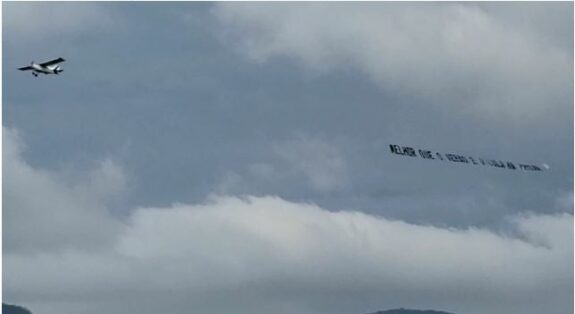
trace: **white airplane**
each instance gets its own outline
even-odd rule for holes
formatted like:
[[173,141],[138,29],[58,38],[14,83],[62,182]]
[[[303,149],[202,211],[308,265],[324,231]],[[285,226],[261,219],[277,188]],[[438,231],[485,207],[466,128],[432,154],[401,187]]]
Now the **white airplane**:
[[38,73],[49,74],[57,74],[64,71],[58,64],[66,60],[62,58],[58,58],[53,60],[38,64],[32,61],[30,66],[19,68],[19,70],[23,71],[32,70],[32,74],[36,77],[38,76]]

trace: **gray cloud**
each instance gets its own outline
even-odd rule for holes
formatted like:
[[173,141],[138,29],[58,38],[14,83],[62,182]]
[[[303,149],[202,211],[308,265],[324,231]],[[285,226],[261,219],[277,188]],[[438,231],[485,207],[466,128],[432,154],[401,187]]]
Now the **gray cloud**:
[[[396,4],[392,3],[344,4],[311,3],[275,4],[219,3],[213,11],[224,27],[226,38],[237,44],[239,50],[256,62],[264,62],[275,57],[286,56],[300,61],[304,66],[324,71],[339,67],[352,67],[364,72],[388,91],[404,94],[416,94],[422,98],[464,111],[488,116],[491,120],[497,117],[511,118],[517,123],[532,122],[544,113],[558,115],[572,87],[571,76],[565,69],[572,67],[572,51],[558,46],[547,45],[535,39],[523,29],[507,27],[506,23],[480,6],[473,4]],[[459,97],[460,101],[445,101],[454,97]]]
[[273,146],[274,153],[278,156],[280,160],[286,163],[291,170],[305,175],[312,188],[322,191],[328,191],[342,187],[347,184],[347,167],[346,162],[338,148],[316,138],[310,138],[300,133],[296,138]]
[[216,190],[222,193],[252,193],[265,187],[272,187],[269,192],[283,185],[297,183],[302,185],[302,189],[320,193],[325,193],[344,189],[348,184],[348,173],[345,157],[336,144],[332,144],[316,137],[311,137],[302,133],[298,133],[288,139],[270,143],[265,147],[267,152],[266,157],[263,161],[251,163],[239,172],[228,172],[218,184]]
[[[572,4],[400,3],[323,4],[131,3],[59,4],[10,3],[3,16],[4,152],[4,299],[46,314],[66,312],[168,313],[364,313],[392,307],[438,308],[458,313],[572,313],[573,110],[572,97],[572,11]],[[390,154],[388,144],[399,144],[475,156],[551,165],[545,173],[528,173],[404,158]],[[66,75],[37,79],[16,70],[23,62],[54,54],[68,58]],[[39,19],[22,29],[10,14]],[[49,26],[48,17],[62,20]],[[91,17],[83,8],[95,8]]]
[[121,25],[121,21],[114,17],[114,14],[104,6],[93,2],[78,3],[66,2],[49,3],[35,2],[29,2],[27,3],[6,3],[3,8],[4,12],[3,19],[3,29],[13,35],[19,36],[21,40],[42,40],[43,37],[55,35],[60,36],[65,34],[69,34],[93,32],[99,30],[109,30]]
[[[341,203],[410,220],[463,225],[493,223],[504,213],[523,211],[552,211],[554,200],[572,189],[572,180],[559,173],[572,173],[572,47],[561,43],[571,40],[571,30],[557,32],[570,21],[569,17],[558,13],[565,5],[484,5],[471,3],[418,4],[378,3],[347,4],[309,3],[254,4],[246,3],[217,3],[212,12],[220,24],[220,31],[226,45],[262,68],[286,61],[298,67],[308,80],[324,80],[335,77],[347,78],[352,73],[359,73],[368,78],[382,93],[377,95],[361,92],[350,78],[347,86],[333,85],[332,94],[347,89],[355,91],[356,98],[322,99],[322,114],[329,118],[313,120],[307,129],[314,129],[316,121],[321,121],[322,128],[309,134],[327,134],[330,142],[339,137],[337,149],[348,164],[347,192],[328,200],[321,194],[325,206],[342,208]],[[525,162],[550,163],[554,169],[543,176],[528,176],[433,164],[388,157],[387,144],[398,143],[435,150]],[[310,100],[300,112],[306,113],[317,104]],[[300,99],[285,105],[292,108]]]

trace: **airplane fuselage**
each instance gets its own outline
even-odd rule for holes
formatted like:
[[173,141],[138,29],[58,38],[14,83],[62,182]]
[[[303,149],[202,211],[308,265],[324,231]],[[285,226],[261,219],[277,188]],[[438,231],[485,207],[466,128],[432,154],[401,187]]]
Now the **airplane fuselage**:
[[32,66],[34,72],[38,73],[51,74],[57,74],[60,72],[62,72],[62,70],[59,65],[47,66],[45,67],[39,64],[33,62],[31,65],[31,68]]

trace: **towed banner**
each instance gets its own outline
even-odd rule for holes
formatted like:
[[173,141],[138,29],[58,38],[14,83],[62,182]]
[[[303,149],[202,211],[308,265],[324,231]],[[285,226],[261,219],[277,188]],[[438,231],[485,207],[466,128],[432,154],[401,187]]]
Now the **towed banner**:
[[442,154],[438,152],[434,152],[429,150],[415,149],[411,147],[395,145],[396,144],[390,144],[390,149],[393,154],[401,155],[411,157],[420,157],[424,159],[444,161],[477,165],[488,166],[512,170],[516,170],[518,169],[526,171],[542,171],[550,167],[543,163],[543,168],[534,165],[528,164],[512,163],[514,162],[490,159],[486,159],[473,157],[450,153],[446,153]]

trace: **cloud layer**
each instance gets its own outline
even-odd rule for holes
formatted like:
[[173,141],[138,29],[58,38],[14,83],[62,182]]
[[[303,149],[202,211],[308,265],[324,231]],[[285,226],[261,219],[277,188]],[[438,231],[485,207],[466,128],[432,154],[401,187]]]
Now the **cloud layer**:
[[[464,313],[538,313],[549,308],[555,313],[572,313],[573,218],[571,214],[519,216],[509,218],[513,236],[482,229],[449,229],[410,224],[354,211],[331,212],[312,204],[290,202],[276,197],[237,197],[215,196],[200,204],[178,204],[165,208],[136,208],[126,219],[106,215],[105,205],[108,194],[95,187],[78,194],[56,178],[61,175],[31,168],[20,156],[19,141],[13,130],[5,130],[4,160],[16,169],[5,171],[7,203],[5,207],[4,299],[27,305],[33,310],[47,314],[68,311],[123,313],[182,313],[190,310],[214,313],[248,313],[272,311],[282,313],[361,313],[376,309],[408,305],[417,307],[438,308]],[[118,166],[103,165],[97,182],[122,182]],[[86,235],[99,235],[107,239],[99,245],[73,245],[75,240],[86,244]],[[34,245],[42,247],[33,253],[18,249]],[[121,191],[122,184],[116,184],[115,192]]]
[[[415,94],[421,97],[422,101],[446,105],[452,110],[460,110],[493,118],[499,116],[530,121],[540,117],[542,113],[559,109],[570,92],[572,75],[563,69],[572,67],[572,51],[556,41],[543,41],[533,34],[542,31],[536,27],[509,27],[508,22],[514,15],[511,9],[505,14],[493,14],[492,7],[469,3],[429,4],[365,3],[361,4],[329,3],[291,3],[275,4],[219,3],[213,11],[222,24],[226,40],[235,44],[238,50],[254,61],[261,63],[277,57],[286,57],[294,59],[304,66],[323,72],[339,68],[353,68],[367,74],[387,91],[407,95]],[[534,7],[533,13],[543,8]]]
[[103,161],[99,168],[82,174],[83,178],[72,180],[63,172],[52,172],[34,168],[22,160],[21,155],[23,147],[16,130],[3,128],[3,163],[4,167],[3,200],[3,252],[50,251],[65,248],[74,247],[79,248],[100,245],[115,235],[119,224],[112,218],[107,206],[116,194],[124,191],[126,178],[118,165],[110,160]]
[[[393,307],[435,308],[458,313],[573,313],[573,203],[572,4],[380,3],[215,3],[8,3],[4,8],[4,123],[4,217],[3,300],[28,306],[36,313],[245,313],[360,314]],[[552,169],[539,173],[525,173],[399,157],[388,152],[392,143],[448,152],[550,165]],[[44,58],[37,53],[66,57],[66,75],[36,79],[17,70],[23,63]]]

